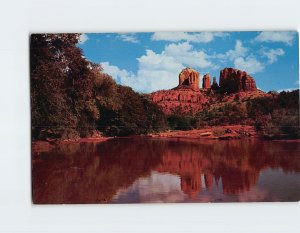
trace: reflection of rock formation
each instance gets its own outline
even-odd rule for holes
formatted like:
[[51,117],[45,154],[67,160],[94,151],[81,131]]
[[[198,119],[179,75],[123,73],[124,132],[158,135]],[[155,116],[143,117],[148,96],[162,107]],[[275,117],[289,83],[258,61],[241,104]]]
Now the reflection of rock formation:
[[[63,145],[57,150],[39,155],[42,162],[38,164],[34,164],[32,171],[33,202],[37,204],[43,204],[52,203],[56,204],[67,203],[107,203],[111,202],[112,198],[120,188],[125,188],[131,185],[139,177],[148,176],[150,172],[160,161],[160,155],[158,150],[154,148],[152,144],[146,141],[141,140],[133,145],[124,139],[124,141],[109,141],[98,144],[94,143]],[[144,149],[144,153],[138,153]]]
[[[202,186],[201,169],[200,171],[192,172],[190,171],[186,173],[190,175],[181,175],[181,187],[182,191],[190,197],[194,198],[196,195],[200,193],[203,187]],[[213,174],[207,173],[204,176],[205,187],[207,190],[211,190],[213,185]]]
[[206,173],[204,176],[206,189],[210,190],[212,189],[213,181],[213,174],[209,173]]
[[239,169],[233,170],[235,169],[231,169],[222,173],[222,178],[223,190],[224,194],[238,194],[247,191],[249,191],[251,187],[255,185],[258,179],[259,173],[258,171],[252,169],[248,169],[244,171]]
[[202,187],[201,179],[201,175],[197,174],[193,174],[193,176],[185,176],[181,177],[181,188],[184,193],[191,197],[194,197],[201,191]]
[[[223,164],[227,162],[222,158],[218,161],[211,161],[208,156],[206,156],[198,146],[191,145],[186,155],[179,148],[177,151],[173,150],[169,150],[164,153],[163,152],[162,161],[156,169],[157,171],[165,173],[165,172],[178,175],[181,177],[181,183],[182,191],[192,197],[196,196],[197,193],[201,192],[202,187],[201,174],[204,174],[204,178],[205,188],[209,190],[212,188],[213,183],[213,179],[217,180],[220,175],[223,183],[223,189],[224,193],[233,194],[249,190],[250,186],[256,184],[258,172],[255,170],[251,171],[251,167],[245,166],[241,167],[236,173],[235,162],[228,160],[229,169]],[[213,175],[213,170],[216,170],[216,176]],[[203,145],[203,147],[207,147],[207,145]]]
[[[206,141],[198,144],[189,144],[188,149],[185,153],[180,146],[174,144],[169,150],[163,153],[161,162],[156,168],[157,171],[164,173],[169,173],[178,175],[181,179],[181,188],[184,193],[191,197],[195,197],[204,187],[202,187],[201,175],[204,174],[204,182],[206,190],[211,191],[215,180],[215,186],[220,178],[222,181],[222,189],[224,194],[238,194],[247,191],[256,184],[258,179],[260,170],[271,164],[269,158],[273,160],[272,156],[268,147],[258,147],[263,145],[256,142],[250,142],[246,148],[243,141],[218,142],[218,144]],[[257,162],[253,162],[253,160],[257,160],[264,159],[264,164]]]
[[[218,188],[222,188],[224,194],[236,195],[249,190],[257,183],[260,171],[269,168],[276,169],[280,168],[284,171],[300,171],[299,144],[295,143],[252,141],[220,141],[216,143],[212,141],[165,139],[128,138],[130,139],[116,139],[97,144],[90,143],[62,146],[57,150],[41,153],[38,158],[41,162],[33,164],[32,175],[33,199],[34,203],[105,203],[110,202],[115,194],[121,189],[125,190],[141,177],[148,177],[152,171],[179,176],[181,181],[181,190],[190,197],[196,197],[204,188],[213,193],[218,183]],[[285,151],[284,156],[281,151]],[[151,195],[151,191],[147,195]]]

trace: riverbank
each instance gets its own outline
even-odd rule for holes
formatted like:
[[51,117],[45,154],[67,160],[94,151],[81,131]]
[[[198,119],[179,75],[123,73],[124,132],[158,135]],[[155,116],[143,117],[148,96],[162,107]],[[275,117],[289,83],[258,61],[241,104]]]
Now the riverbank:
[[[244,125],[231,125],[229,126],[214,126],[201,129],[197,129],[182,131],[184,130],[171,130],[164,132],[150,134],[146,135],[147,137],[158,138],[185,138],[207,140],[223,140],[246,139],[264,139],[260,133],[255,130],[254,126]],[[54,140],[42,141],[40,140],[36,141],[32,141],[32,151],[34,154],[42,152],[46,152],[58,146],[63,145],[88,142],[103,142],[116,137],[110,137],[98,136],[100,137],[81,138],[77,139],[59,140],[60,139]],[[279,140],[273,140],[275,141],[296,142],[300,142],[300,139],[294,139],[288,140],[283,139]],[[130,137],[139,137],[139,135],[129,136]]]
[[[202,129],[197,129],[184,131],[180,130],[171,130],[164,132],[145,135],[151,137],[159,137],[170,138],[175,137],[204,139],[223,140],[238,139],[248,137],[259,137],[253,126],[233,125],[235,126],[215,126]],[[103,142],[115,137],[108,137],[101,136],[97,137],[83,138],[62,140],[56,139],[50,139],[46,141],[40,140],[32,141],[32,152],[35,153],[45,152],[50,150],[57,146],[77,143],[88,142]]]
[[255,130],[254,126],[237,125],[234,125],[230,126],[214,126],[201,129],[197,129],[185,131],[181,130],[177,130],[165,132],[153,134],[148,135],[154,137],[178,137],[191,138],[200,139],[223,140],[237,139],[246,138],[261,138],[261,135]]
[[46,152],[52,149],[57,146],[64,145],[72,144],[76,143],[93,142],[103,142],[108,140],[112,138],[113,137],[92,137],[88,138],[71,139],[65,140],[52,140],[44,141],[40,140],[32,141],[32,152],[35,153]]

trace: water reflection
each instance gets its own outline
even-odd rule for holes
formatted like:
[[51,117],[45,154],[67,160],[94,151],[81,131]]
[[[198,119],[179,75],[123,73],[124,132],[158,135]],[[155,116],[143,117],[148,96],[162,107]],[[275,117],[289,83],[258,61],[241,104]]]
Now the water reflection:
[[111,140],[101,143],[85,143],[63,146],[50,152],[33,155],[32,180],[33,199],[34,203],[107,203],[146,202],[181,202],[256,201],[296,201],[300,199],[300,174],[300,144],[295,142],[245,141],[241,140],[229,141],[201,141],[193,139],[162,139],[140,138],[124,138]]

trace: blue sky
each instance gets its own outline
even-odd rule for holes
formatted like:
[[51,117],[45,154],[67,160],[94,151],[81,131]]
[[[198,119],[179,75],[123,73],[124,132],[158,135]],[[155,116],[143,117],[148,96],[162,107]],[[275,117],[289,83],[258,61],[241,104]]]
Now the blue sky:
[[219,82],[219,74],[222,69],[226,67],[232,67],[247,71],[256,81],[257,86],[264,91],[277,90],[277,91],[294,89],[299,88],[298,33],[293,31],[265,31],[263,32],[167,32],[143,33],[102,33],[82,34],[78,46],[82,49],[85,56],[90,61],[101,64],[105,72],[109,74],[120,84],[132,87],[136,91],[147,93],[158,90],[172,88],[178,85],[178,74],[185,67],[189,66],[199,71],[202,77],[206,73],[210,73],[211,77],[216,77]]

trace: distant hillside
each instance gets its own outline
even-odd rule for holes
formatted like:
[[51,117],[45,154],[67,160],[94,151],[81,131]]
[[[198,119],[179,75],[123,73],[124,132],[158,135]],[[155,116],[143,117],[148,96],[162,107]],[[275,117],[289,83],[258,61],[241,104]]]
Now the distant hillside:
[[214,76],[212,85],[209,74],[204,74],[203,79],[202,88],[199,88],[199,72],[190,68],[185,68],[179,75],[179,82],[178,86],[170,90],[163,90],[151,93],[150,97],[154,103],[158,104],[167,116],[169,126],[173,129],[187,130],[200,128],[209,126],[241,124],[250,125],[255,125],[257,130],[261,132],[265,137],[272,138],[300,138],[299,115],[299,91],[277,93],[273,92],[266,93],[256,88],[255,79],[246,73],[247,72],[231,68],[226,68],[220,71],[219,85]]
[[191,68],[187,68],[182,70],[179,76],[179,85],[171,90],[163,90],[151,93],[150,96],[153,102],[154,102],[161,106],[163,111],[168,115],[173,113],[194,114],[212,105],[220,104],[225,102],[228,103],[232,102],[237,98],[241,100],[252,99],[258,97],[269,96],[271,95],[261,91],[256,88],[255,80],[249,75],[246,72],[231,68],[225,68],[220,73],[220,79],[219,81],[220,85],[217,84],[215,76],[212,85],[211,84],[209,73],[203,76],[203,81],[202,88],[199,88],[199,72]]

